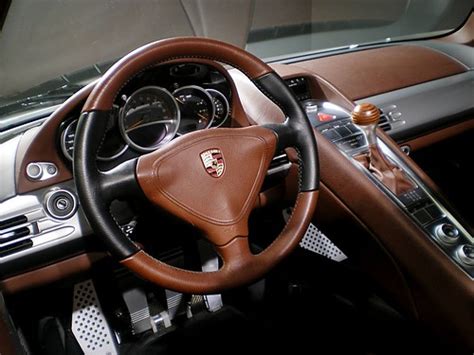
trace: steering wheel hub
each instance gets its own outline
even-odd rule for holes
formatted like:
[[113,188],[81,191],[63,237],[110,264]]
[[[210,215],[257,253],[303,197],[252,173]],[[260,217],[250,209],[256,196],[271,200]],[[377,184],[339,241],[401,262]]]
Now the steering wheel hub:
[[[139,158],[137,166],[137,178],[142,189],[150,201],[202,230],[213,244],[221,246],[230,242],[235,236],[248,236],[247,219],[254,205],[269,164],[274,154],[276,145],[276,136],[271,130],[256,126],[243,129],[215,129],[190,133],[174,141],[163,149]],[[209,147],[217,147],[226,160],[226,172],[216,180],[203,165],[202,152],[209,151]]]

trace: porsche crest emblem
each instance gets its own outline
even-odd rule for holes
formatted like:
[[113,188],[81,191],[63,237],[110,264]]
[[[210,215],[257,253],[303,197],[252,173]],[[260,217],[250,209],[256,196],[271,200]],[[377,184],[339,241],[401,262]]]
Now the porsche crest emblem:
[[200,155],[202,161],[207,173],[213,177],[218,178],[223,175],[225,167],[224,159],[222,153],[219,149],[215,148],[214,149],[210,149],[203,152]]

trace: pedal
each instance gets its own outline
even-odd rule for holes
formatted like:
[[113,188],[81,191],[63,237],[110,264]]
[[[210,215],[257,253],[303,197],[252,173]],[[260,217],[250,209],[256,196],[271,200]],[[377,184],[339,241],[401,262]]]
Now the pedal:
[[140,288],[134,288],[124,292],[122,296],[124,300],[130,315],[132,326],[132,333],[135,335],[142,333],[153,328],[154,323],[151,320],[149,307],[145,292]]
[[[307,230],[304,235],[299,245],[302,248],[312,252],[328,258],[333,261],[340,262],[348,258],[321,230],[320,230],[311,222]],[[291,215],[292,209],[291,208],[283,210],[283,217],[286,223]]]
[[[201,240],[198,243],[198,248],[202,266],[202,272],[208,272],[217,271],[219,268],[219,262],[218,257],[215,252],[212,248],[208,243]],[[203,296],[204,302],[208,311],[211,312],[215,312],[223,307],[223,303],[221,294],[211,294]]]
[[186,314],[189,319],[190,315],[188,313],[188,303],[186,298],[184,294],[174,291],[166,289],[165,291],[167,311],[169,315],[169,319],[172,320],[178,316],[182,314]]
[[82,350],[86,355],[99,354],[113,355],[118,354],[118,348],[111,329],[104,315],[92,280],[88,280],[74,285],[73,296],[72,324],[71,326],[72,332]]
[[[185,314],[187,318],[191,318],[193,315],[205,310],[211,312],[215,312],[222,308],[223,306],[222,298],[220,294],[200,295],[187,295],[177,292],[169,290],[165,290],[167,309],[169,315],[169,319],[172,320],[178,316]],[[201,240],[198,243],[198,250],[201,262],[201,268],[203,272],[208,272],[217,271],[219,267],[218,257],[212,248],[209,244]]]

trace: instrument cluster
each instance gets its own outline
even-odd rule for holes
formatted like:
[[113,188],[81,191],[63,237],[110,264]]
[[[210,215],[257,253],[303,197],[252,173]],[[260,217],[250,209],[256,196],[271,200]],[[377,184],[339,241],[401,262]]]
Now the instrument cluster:
[[[198,130],[215,128],[229,125],[231,91],[226,78],[218,71],[206,65],[189,63],[184,64],[160,66],[140,75],[130,82],[118,95],[113,109],[110,116],[105,139],[98,153],[97,160],[102,162],[113,161],[124,155],[135,155],[152,151],[168,143],[176,137]],[[76,116],[66,121],[61,127],[60,138],[60,146],[65,157],[72,161],[73,157],[75,136],[78,120]]]

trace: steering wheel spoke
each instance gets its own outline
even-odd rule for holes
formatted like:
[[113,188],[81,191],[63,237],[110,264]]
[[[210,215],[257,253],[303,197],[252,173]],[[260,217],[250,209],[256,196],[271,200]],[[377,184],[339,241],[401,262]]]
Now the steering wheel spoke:
[[228,243],[222,246],[215,246],[216,251],[221,257],[224,263],[222,269],[226,272],[236,272],[241,271],[251,263],[253,258],[255,258],[250,249],[248,237],[239,236],[234,238]]
[[115,167],[107,171],[103,171],[99,172],[99,179],[98,183],[100,186],[100,190],[102,194],[102,198],[108,203],[112,202],[114,199],[135,197],[143,195],[137,180],[135,172],[138,159],[133,159],[122,163]]
[[297,141],[295,137],[295,131],[292,125],[290,125],[287,120],[286,122],[278,124],[267,124],[262,126],[274,132],[277,137],[277,143],[276,150],[277,152],[282,151],[287,148],[291,148],[297,146]]

